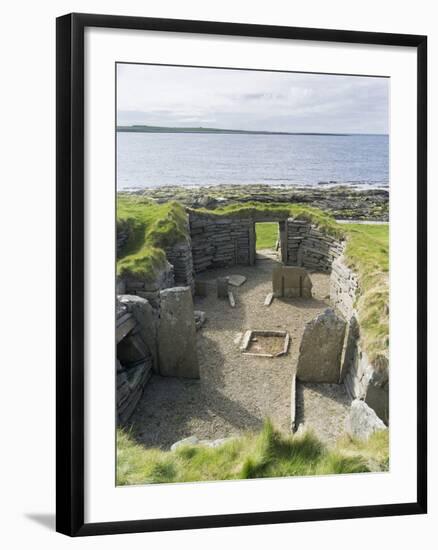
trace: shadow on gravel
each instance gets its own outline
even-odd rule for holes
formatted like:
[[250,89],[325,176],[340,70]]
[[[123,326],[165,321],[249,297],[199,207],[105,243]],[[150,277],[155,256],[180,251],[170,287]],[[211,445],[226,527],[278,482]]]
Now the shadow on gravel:
[[[343,384],[313,383],[306,383],[297,381],[296,388],[296,425],[304,424],[309,420],[307,416],[315,417],[319,413],[322,419],[326,412],[324,409],[324,403],[328,403],[332,402],[338,405],[343,409],[347,408],[351,405],[351,400],[348,395]],[[306,413],[305,400],[305,393],[312,395],[313,394],[316,402],[322,407],[318,411],[314,410],[308,410],[308,414]],[[310,400],[308,396],[306,400]]]
[[[144,394],[132,419],[133,436],[141,445],[167,449],[175,442],[194,434],[199,435],[199,430],[204,433],[203,438],[210,439],[227,436],[233,433],[261,429],[263,420],[250,413],[239,403],[228,398],[221,390],[224,381],[221,368],[210,369],[207,377],[203,377],[202,366],[205,360],[215,361],[219,365],[225,360],[212,340],[204,337],[204,341],[208,341],[208,349],[203,351],[207,358],[200,357],[201,365],[201,380],[192,380],[154,375],[146,387]],[[223,428],[224,423],[230,427],[230,434],[217,433],[216,422]]]

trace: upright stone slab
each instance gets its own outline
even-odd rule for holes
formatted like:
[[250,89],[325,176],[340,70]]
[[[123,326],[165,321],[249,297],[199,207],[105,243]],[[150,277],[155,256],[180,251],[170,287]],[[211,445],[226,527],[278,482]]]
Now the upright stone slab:
[[199,366],[196,347],[196,330],[192,295],[190,287],[174,287],[160,292],[160,321],[158,331],[158,341],[159,371],[161,375],[188,378],[199,378]]
[[305,382],[326,383],[340,383],[341,360],[346,326],[346,321],[337,315],[332,309],[328,308],[321,314],[306,324],[300,347],[297,369],[297,378],[301,381]]
[[228,298],[228,279],[225,277],[221,277],[217,279],[217,294],[218,298]]
[[292,266],[279,266],[273,269],[272,276],[273,292],[275,297],[301,297],[312,298],[312,282],[307,272],[304,268]]

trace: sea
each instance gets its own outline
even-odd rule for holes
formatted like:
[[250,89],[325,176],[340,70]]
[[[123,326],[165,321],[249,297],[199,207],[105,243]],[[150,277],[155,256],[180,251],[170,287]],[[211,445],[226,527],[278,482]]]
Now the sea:
[[306,186],[323,186],[346,185],[361,188],[387,188],[389,184],[389,135],[273,135],[249,134],[148,133],[117,132],[117,190],[136,190],[144,188],[167,186],[197,186],[227,184],[263,184],[275,186],[295,185]]

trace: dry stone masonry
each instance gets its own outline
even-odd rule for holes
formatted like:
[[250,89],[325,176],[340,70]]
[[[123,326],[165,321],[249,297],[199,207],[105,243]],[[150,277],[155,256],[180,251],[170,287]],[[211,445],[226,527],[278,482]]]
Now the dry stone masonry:
[[[352,412],[353,419],[364,413],[364,424],[370,416],[367,407],[372,409],[382,421],[389,423],[388,400],[389,386],[387,357],[380,357],[371,363],[362,347],[359,322],[355,308],[359,287],[357,276],[345,263],[343,242],[322,232],[307,221],[270,213],[251,216],[237,215],[226,217],[192,210],[188,210],[187,237],[165,250],[167,261],[150,281],[126,277],[117,279],[118,302],[116,331],[118,348],[117,377],[117,402],[119,422],[126,423],[135,408],[152,371],[165,376],[199,378],[199,365],[196,350],[196,328],[200,328],[205,320],[198,312],[195,319],[192,295],[206,296],[209,291],[208,282],[195,280],[195,274],[213,268],[241,265],[254,265],[256,261],[255,223],[263,221],[279,222],[279,247],[283,265],[275,269],[273,275],[273,293],[266,298],[265,305],[269,305],[274,297],[312,297],[312,284],[306,270],[330,273],[330,300],[335,311],[329,309],[306,326],[301,344],[296,376],[298,380],[312,382],[343,383],[352,399],[359,401]],[[119,222],[117,228],[117,250],[118,256],[130,238],[130,224]],[[217,280],[217,295],[227,299],[231,280]]]
[[135,296],[122,296],[117,300],[116,321],[117,365],[117,415],[119,424],[126,424],[135,409],[154,368],[156,354],[154,337],[147,338],[156,325],[156,320],[151,307],[146,300]]
[[193,266],[195,274],[210,268],[224,267],[232,265],[253,265],[255,260],[255,231],[252,219],[246,218],[225,218],[212,215],[190,212],[190,231],[192,243]]
[[187,215],[186,231],[187,236],[186,238],[166,249],[166,253],[167,259],[173,267],[175,284],[182,286],[189,286],[193,293],[194,289],[194,273],[193,268],[192,245],[189,229],[189,220]]
[[286,225],[287,251],[287,257],[283,260],[286,265],[298,265],[310,270],[325,272],[330,272],[332,268],[332,263],[342,252],[342,243],[337,239],[321,232],[306,221],[289,218]]
[[359,290],[358,280],[356,275],[345,263],[344,255],[340,256],[334,260],[330,277],[330,299],[335,308],[341,313],[348,323],[346,339],[342,363],[341,379],[350,397],[364,401],[370,406],[385,423],[389,423],[389,367],[387,357],[380,357],[371,363],[361,343],[360,324],[355,307],[355,303]]
[[330,279],[330,301],[343,315],[348,320],[352,317],[357,293],[359,288],[357,276],[352,270],[345,265],[345,259],[343,255],[340,255],[333,261]]
[[262,221],[279,222],[279,243],[282,261],[286,265],[296,265],[311,270],[325,272],[330,272],[333,260],[342,253],[342,244],[335,238],[324,234],[307,221],[292,218],[280,217],[275,214],[260,214],[261,218],[232,216],[226,217],[192,211],[189,215],[192,246],[193,268],[196,274],[210,268],[238,265],[251,265],[255,264],[256,252],[255,223]]
[[174,278],[175,284],[180,285],[189,286],[194,291],[194,281],[193,266],[191,246],[190,239],[176,244],[172,247],[166,249],[166,255],[168,260],[173,267]]
[[137,295],[149,301],[153,307],[158,308],[159,306],[160,292],[163,289],[175,286],[174,268],[167,260],[162,268],[156,272],[153,278],[143,279],[141,280],[137,277],[133,278],[127,277],[123,278],[125,292],[131,295]]

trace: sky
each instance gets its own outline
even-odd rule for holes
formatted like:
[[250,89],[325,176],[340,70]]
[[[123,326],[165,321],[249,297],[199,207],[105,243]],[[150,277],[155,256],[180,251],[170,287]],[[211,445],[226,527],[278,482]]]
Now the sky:
[[270,131],[341,133],[388,133],[389,97],[389,78],[334,75],[200,68],[130,64],[117,64],[117,125],[138,124],[183,127],[187,126]]

